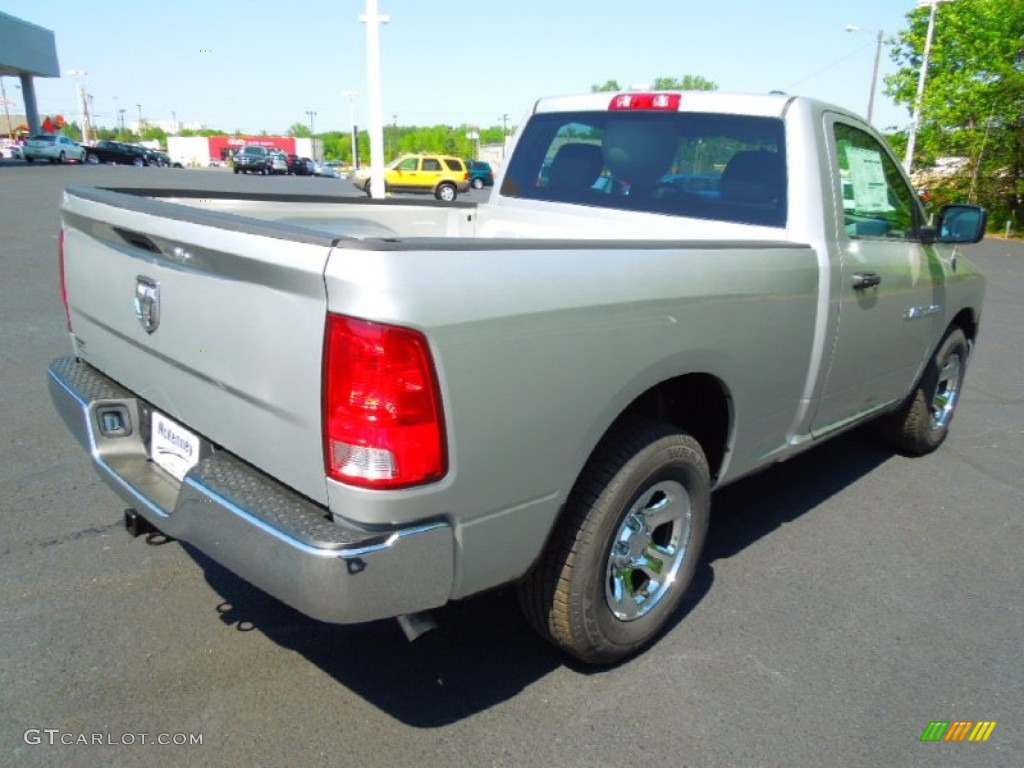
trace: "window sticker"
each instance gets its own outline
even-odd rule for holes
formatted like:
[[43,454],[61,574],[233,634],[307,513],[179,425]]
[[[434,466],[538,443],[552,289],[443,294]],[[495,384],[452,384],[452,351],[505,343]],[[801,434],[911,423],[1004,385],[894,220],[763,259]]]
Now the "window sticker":
[[858,212],[865,213],[880,213],[894,210],[888,200],[888,193],[881,152],[847,145],[845,150],[855,205]]

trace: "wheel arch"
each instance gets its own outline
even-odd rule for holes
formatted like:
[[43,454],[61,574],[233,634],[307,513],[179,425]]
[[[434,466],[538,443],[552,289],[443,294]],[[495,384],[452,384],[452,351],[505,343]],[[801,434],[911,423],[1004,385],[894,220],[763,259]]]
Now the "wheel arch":
[[732,397],[725,383],[718,377],[709,373],[689,373],[665,380],[649,388],[628,405],[602,437],[602,442],[623,418],[640,417],[672,425],[691,435],[701,446],[707,458],[713,485],[722,468],[732,439],[733,409]]
[[946,331],[948,333],[952,328],[956,327],[963,331],[968,340],[972,344],[976,341],[979,328],[979,322],[977,313],[973,307],[968,307],[961,310],[955,315]]

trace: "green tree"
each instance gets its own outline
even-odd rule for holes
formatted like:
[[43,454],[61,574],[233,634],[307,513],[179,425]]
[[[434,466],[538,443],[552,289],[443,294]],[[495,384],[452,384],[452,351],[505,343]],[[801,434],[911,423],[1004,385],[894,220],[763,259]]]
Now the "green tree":
[[312,136],[309,126],[298,122],[291,125],[287,130],[286,135],[292,137],[299,137],[308,138]]
[[[987,206],[999,226],[1009,219],[1018,229],[1022,223],[1022,199],[1024,195],[1024,3],[1019,0],[958,0],[938,6],[913,166],[917,168],[931,167],[940,156],[966,158],[950,175],[924,172],[917,175],[933,191],[936,203],[970,200]],[[890,55],[901,69],[886,78],[886,92],[898,103],[913,109],[926,39],[930,9],[926,7],[907,13],[908,28],[900,33]]]
[[699,75],[690,75],[688,74],[679,79],[668,77],[659,77],[655,79],[651,89],[656,90],[673,91],[677,90],[704,91],[713,91],[718,90],[718,85],[714,82],[707,79]]
[[[656,77],[650,86],[650,90],[664,91],[687,90],[696,90],[711,91],[718,90],[717,84],[699,75],[692,75],[688,74],[679,79],[671,77]],[[591,85],[591,92],[619,92],[625,90],[617,80],[608,80],[602,85]]]

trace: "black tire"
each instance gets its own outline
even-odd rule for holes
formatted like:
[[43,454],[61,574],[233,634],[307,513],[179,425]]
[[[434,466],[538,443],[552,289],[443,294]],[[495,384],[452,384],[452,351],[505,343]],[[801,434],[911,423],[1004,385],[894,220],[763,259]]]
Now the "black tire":
[[435,195],[436,199],[446,202],[452,202],[456,200],[458,193],[456,186],[454,184],[447,182],[441,182],[435,190]]
[[[520,603],[527,620],[537,631],[566,652],[589,664],[610,664],[634,654],[656,638],[677,609],[694,576],[707,533],[710,507],[710,480],[707,459],[696,440],[668,425],[632,419],[607,437],[587,465],[572,492],[542,556],[519,586]],[[670,578],[654,579],[667,569]]]
[[484,181],[480,178],[473,178],[471,181],[472,188],[478,190],[484,188]]
[[84,161],[88,164],[99,164],[100,161],[98,156],[93,153],[87,153]]
[[946,438],[961,394],[971,348],[962,330],[955,328],[947,333],[926,367],[916,388],[899,409],[879,419],[879,427],[883,438],[899,452],[915,456],[927,454],[937,449]]
[[240,173],[239,169],[236,167],[232,170],[234,170],[234,174],[236,174],[236,175]]
[[64,151],[62,150],[59,154],[58,159],[58,163],[61,164],[65,164],[66,162],[66,155]]
[[132,162],[133,166],[138,167],[142,167],[146,164],[142,157],[135,157]]
[[24,158],[26,163],[33,164],[36,158],[32,157],[25,156]]

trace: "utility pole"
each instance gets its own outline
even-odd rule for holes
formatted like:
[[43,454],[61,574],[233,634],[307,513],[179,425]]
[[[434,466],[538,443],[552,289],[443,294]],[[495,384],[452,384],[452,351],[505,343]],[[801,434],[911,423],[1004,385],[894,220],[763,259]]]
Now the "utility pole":
[[3,76],[0,76],[0,99],[3,103],[6,118],[8,138],[13,140],[13,133],[10,116],[9,103],[6,97],[6,92],[3,81]]
[[345,90],[340,94],[349,100],[350,123],[352,134],[351,138],[352,164],[353,169],[359,169],[357,129],[354,116],[354,99],[359,96],[359,92],[354,90]]
[[378,0],[366,0],[365,13],[358,18],[366,25],[367,49],[367,72],[369,112],[368,116],[371,165],[370,184],[371,194],[374,199],[384,199],[384,185],[382,97],[380,57],[380,26],[390,20],[388,16],[382,16],[379,12]]
[[929,22],[919,78],[911,127],[904,164],[904,168],[909,175],[912,171],[913,155],[916,143],[916,138],[920,125],[921,112],[931,49],[934,35],[934,29],[938,6],[940,2],[949,2],[953,0],[918,0],[917,8],[930,7]]
[[89,143],[91,131],[91,121],[89,112],[88,99],[84,78],[88,73],[83,70],[69,70],[64,74],[76,78],[81,122],[82,140],[85,144]]
[[142,104],[136,104],[138,111],[138,133],[141,139],[143,129]]
[[317,144],[315,135],[314,120],[317,113],[311,110],[307,110],[306,113],[309,119],[311,139],[313,148],[313,158],[314,162],[318,162],[317,151]]

